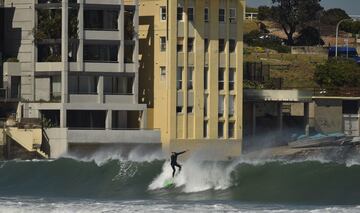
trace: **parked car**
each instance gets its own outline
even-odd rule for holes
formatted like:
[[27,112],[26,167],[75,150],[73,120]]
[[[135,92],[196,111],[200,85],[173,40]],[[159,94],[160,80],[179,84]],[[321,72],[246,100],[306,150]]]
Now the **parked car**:
[[[338,47],[338,57],[342,58],[346,58],[354,60],[356,63],[360,64],[360,58],[357,52],[356,48],[350,47]],[[336,54],[336,47],[330,47],[328,51],[328,57],[330,58],[334,58]]]

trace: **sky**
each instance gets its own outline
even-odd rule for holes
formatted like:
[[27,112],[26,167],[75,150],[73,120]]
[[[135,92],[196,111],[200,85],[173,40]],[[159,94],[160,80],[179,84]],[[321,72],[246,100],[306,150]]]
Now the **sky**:
[[[360,15],[360,0],[322,0],[321,2],[322,6],[326,9],[333,8],[340,8],[344,10],[350,15]],[[255,7],[262,5],[267,5],[271,3],[271,0],[248,0],[246,1],[248,6]]]

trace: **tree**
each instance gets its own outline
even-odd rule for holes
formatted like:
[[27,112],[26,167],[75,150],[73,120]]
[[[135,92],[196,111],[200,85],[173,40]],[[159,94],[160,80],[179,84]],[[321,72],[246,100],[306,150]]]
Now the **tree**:
[[319,32],[316,28],[310,26],[303,28],[300,32],[299,31],[300,35],[296,40],[296,45],[301,46],[309,46],[320,45],[324,45],[324,41],[323,41]]
[[360,87],[360,66],[353,61],[349,60],[330,60],[324,64],[316,66],[315,74],[314,78],[318,85],[319,85],[323,88],[329,88],[352,87]]
[[273,4],[274,4],[271,8],[271,16],[272,20],[280,24],[284,31],[287,36],[287,45],[294,45],[294,40],[293,36],[299,26],[303,26],[306,23],[315,19],[318,12],[323,10],[319,2],[322,0],[272,0]]
[[324,12],[321,18],[321,23],[329,25],[333,25],[336,26],[336,24],[340,21],[344,19],[348,19],[350,18],[348,14],[343,10],[338,8],[334,8],[324,11]]
[[355,34],[359,34],[360,32],[360,23],[359,21],[353,22],[347,21],[349,22],[346,22],[342,23],[340,27],[341,29],[342,30],[349,33]]

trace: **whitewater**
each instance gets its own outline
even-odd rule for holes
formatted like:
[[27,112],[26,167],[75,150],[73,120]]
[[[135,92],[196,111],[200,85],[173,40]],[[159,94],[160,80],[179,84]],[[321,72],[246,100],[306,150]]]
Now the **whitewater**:
[[360,212],[360,158],[356,156],[340,161],[331,161],[324,158],[299,159],[295,160],[265,159],[248,159],[244,157],[227,161],[213,161],[205,160],[206,153],[195,153],[182,163],[183,169],[175,178],[175,188],[164,188],[164,181],[171,177],[172,171],[167,158],[160,150],[145,154],[143,149],[135,149],[125,155],[113,150],[101,150],[91,156],[84,157],[73,154],[56,160],[40,161],[23,161],[17,160],[0,162],[0,212],[180,212],[307,212]]

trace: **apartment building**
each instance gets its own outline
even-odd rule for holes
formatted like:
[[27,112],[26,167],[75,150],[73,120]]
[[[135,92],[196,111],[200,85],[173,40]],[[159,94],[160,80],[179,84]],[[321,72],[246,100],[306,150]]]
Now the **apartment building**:
[[241,151],[242,137],[243,63],[243,21],[245,4],[244,0],[149,0],[140,2],[140,28],[139,32],[140,42],[140,86],[139,99],[141,103],[145,103],[149,106],[148,125],[154,128],[160,128],[163,146],[168,151],[209,145],[219,150],[224,150],[229,155],[238,155]]
[[10,62],[5,65],[6,84],[11,85],[13,77],[21,78],[21,101],[19,105],[18,117],[31,118],[42,118],[49,122],[50,127],[54,128],[65,129],[64,137],[68,143],[160,143],[159,131],[147,130],[147,105],[138,103],[139,66],[138,51],[139,47],[138,32],[138,0],[33,0],[29,1],[17,0],[5,0],[5,48],[8,57],[16,58],[19,62]]

